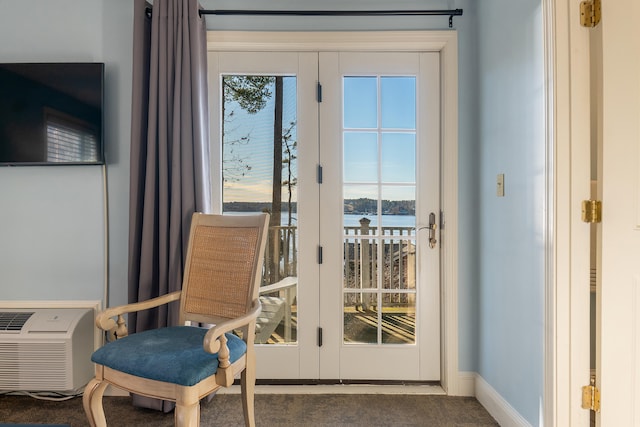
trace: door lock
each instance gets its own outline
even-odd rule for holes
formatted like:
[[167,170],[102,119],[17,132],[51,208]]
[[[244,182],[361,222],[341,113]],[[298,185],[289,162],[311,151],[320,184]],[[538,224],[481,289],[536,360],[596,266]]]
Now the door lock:
[[437,243],[436,234],[437,227],[436,220],[436,216],[433,212],[429,214],[429,223],[427,226],[419,227],[418,230],[429,229],[429,240],[428,238],[430,248],[435,248]]
[[437,241],[435,237],[436,237],[436,231],[437,227],[436,220],[436,216],[433,212],[429,214],[429,223],[428,227],[429,231],[429,245],[432,249],[436,247]]

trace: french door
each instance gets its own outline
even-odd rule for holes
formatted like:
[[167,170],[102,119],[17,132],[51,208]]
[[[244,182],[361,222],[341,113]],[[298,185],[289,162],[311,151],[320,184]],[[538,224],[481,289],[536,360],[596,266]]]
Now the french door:
[[317,77],[317,53],[210,52],[208,57],[211,118],[210,122],[212,167],[214,183],[214,211],[230,214],[266,211],[272,213],[260,297],[263,309],[257,323],[256,344],[258,379],[318,379],[319,356],[315,334],[319,316],[318,293],[319,266],[317,259],[319,201],[315,170],[318,157],[318,107],[315,101]]
[[214,178],[214,210],[228,214],[268,210],[272,218],[260,297],[263,307],[256,336],[258,379],[390,380],[440,380],[440,295],[439,291],[440,153],[440,85],[438,53],[279,52],[209,52],[212,155]]
[[388,53],[322,52],[319,57],[320,77],[323,87],[323,98],[320,107],[320,161],[326,176],[320,188],[320,211],[321,246],[325,254],[320,271],[320,318],[324,342],[321,348],[321,378],[396,380],[438,380],[440,371],[439,251],[438,232],[440,212],[439,99],[439,55],[435,53]]

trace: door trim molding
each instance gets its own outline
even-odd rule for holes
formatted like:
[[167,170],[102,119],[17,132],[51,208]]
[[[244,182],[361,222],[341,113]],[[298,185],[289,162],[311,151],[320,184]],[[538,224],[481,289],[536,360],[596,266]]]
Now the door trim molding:
[[589,384],[589,324],[585,321],[589,314],[589,302],[583,290],[588,281],[589,265],[589,228],[580,222],[579,201],[590,197],[590,166],[579,155],[589,152],[589,127],[583,122],[589,118],[588,87],[588,61],[589,35],[573,18],[579,15],[579,4],[543,0],[543,19],[545,68],[546,122],[545,126],[547,155],[546,164],[546,242],[544,357],[543,421],[547,426],[589,426],[589,411],[581,410],[581,386]]
[[[562,241],[557,234],[555,218],[559,216],[564,205],[555,202],[555,195],[559,193],[556,188],[559,174],[554,173],[554,162],[562,160],[563,156],[555,153],[557,138],[564,136],[563,115],[566,111],[562,105],[560,92],[556,90],[557,81],[562,80],[563,63],[558,64],[559,70],[556,69],[556,56],[562,49],[564,30],[560,27],[557,32],[555,22],[561,11],[555,9],[553,0],[543,0],[544,71],[545,75],[545,144],[546,148],[545,171],[546,189],[545,246],[544,331],[543,390],[543,424],[550,426],[556,426],[558,419],[567,419],[557,408],[561,402],[558,394],[561,383],[557,372],[564,349],[556,344],[558,338],[562,336],[559,326],[561,322],[556,311],[560,304],[561,296],[556,292],[559,275],[564,273],[561,267],[557,268],[556,263],[560,256],[555,253],[562,245]],[[560,120],[559,127],[555,126],[556,120]],[[569,402],[562,402],[567,406]]]
[[457,53],[457,31],[369,31],[347,32],[343,31],[329,32],[319,32],[223,31],[207,31],[207,50],[212,51],[293,51],[297,52],[312,51],[316,52],[357,50],[362,51],[391,51],[396,52],[407,51],[416,52],[439,51],[446,55],[452,47]]
[[443,96],[441,102],[442,207],[446,224],[441,231],[441,240],[445,242],[442,248],[442,296],[442,338],[441,359],[442,385],[448,395],[458,395],[463,391],[458,379],[458,335],[458,195],[458,44],[456,31],[373,31],[351,32],[260,32],[238,31],[208,31],[207,36],[207,51],[246,51],[301,51],[384,51],[439,52],[441,59],[441,71]]

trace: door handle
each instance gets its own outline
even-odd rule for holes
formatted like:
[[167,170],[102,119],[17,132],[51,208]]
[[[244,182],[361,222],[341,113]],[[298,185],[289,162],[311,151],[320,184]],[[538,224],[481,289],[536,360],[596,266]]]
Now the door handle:
[[428,240],[430,248],[435,248],[437,243],[436,234],[437,227],[436,220],[436,216],[433,212],[429,214],[429,224],[426,226],[420,227],[419,230],[428,229],[429,231],[429,236]]
[[429,231],[429,245],[431,249],[435,248],[437,243],[436,234],[437,225],[436,222],[436,216],[433,212],[429,214],[429,223],[428,227]]

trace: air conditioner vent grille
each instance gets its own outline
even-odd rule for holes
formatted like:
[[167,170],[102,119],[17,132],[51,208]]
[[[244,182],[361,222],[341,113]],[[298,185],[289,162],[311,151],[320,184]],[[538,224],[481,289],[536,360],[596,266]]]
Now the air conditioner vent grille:
[[28,320],[35,312],[0,312],[0,332],[5,331],[21,331],[25,324]]

